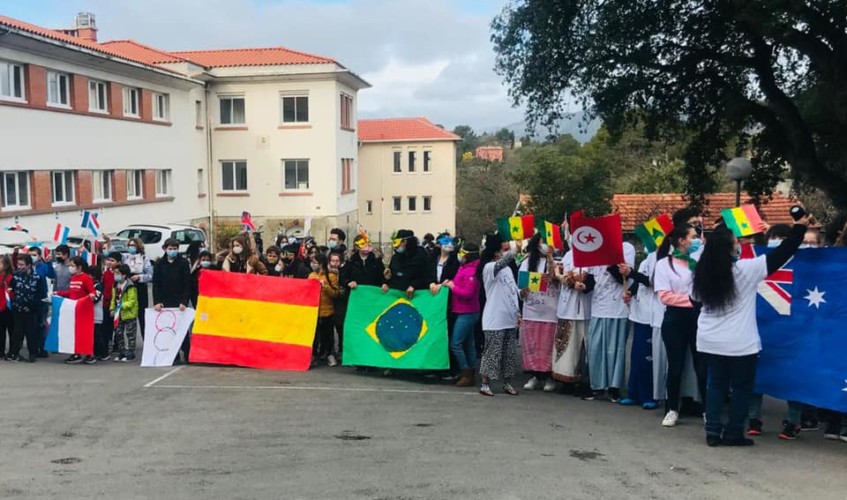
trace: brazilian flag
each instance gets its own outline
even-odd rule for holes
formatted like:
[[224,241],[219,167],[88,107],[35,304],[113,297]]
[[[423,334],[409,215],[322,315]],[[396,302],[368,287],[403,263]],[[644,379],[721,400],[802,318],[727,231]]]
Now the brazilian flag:
[[411,301],[405,293],[392,289],[385,293],[378,287],[360,286],[353,290],[350,296],[344,328],[343,349],[343,364],[348,365],[400,369],[436,370],[449,368],[447,321],[448,290],[442,288],[435,297],[428,291],[416,291]]

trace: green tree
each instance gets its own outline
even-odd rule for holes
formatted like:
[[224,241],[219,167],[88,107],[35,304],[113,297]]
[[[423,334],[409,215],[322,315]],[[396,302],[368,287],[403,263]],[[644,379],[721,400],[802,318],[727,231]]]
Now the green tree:
[[457,155],[459,159],[465,151],[473,153],[479,144],[479,137],[471,127],[467,125],[458,125],[453,129],[453,133],[457,135],[462,139],[457,150]]
[[504,127],[499,130],[495,133],[495,137],[500,144],[506,148],[510,149],[514,149],[515,137],[514,132]]
[[503,77],[515,104],[526,104],[529,126],[555,124],[575,96],[592,117],[600,117],[614,134],[630,126],[636,116],[644,116],[647,137],[667,139],[682,131],[690,135],[684,153],[687,192],[697,199],[715,183],[708,165],[720,165],[729,157],[724,145],[735,141],[736,154],[751,151],[755,170],[747,188],[756,195],[769,195],[788,164],[795,183],[821,188],[841,207],[847,207],[847,69],[847,3],[843,0],[560,0],[515,0],[492,23],[492,38],[497,56],[496,69]]
[[507,166],[499,163],[493,165],[489,162],[475,158],[465,162],[457,171],[456,204],[457,233],[469,241],[480,242],[484,234],[496,230],[496,218],[511,215],[518,201],[520,191]]

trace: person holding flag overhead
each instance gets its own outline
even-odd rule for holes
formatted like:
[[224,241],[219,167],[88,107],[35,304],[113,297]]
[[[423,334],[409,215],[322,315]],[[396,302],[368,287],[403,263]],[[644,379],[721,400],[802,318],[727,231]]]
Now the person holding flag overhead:
[[[709,380],[706,401],[706,441],[708,446],[750,446],[755,442],[744,437],[744,425],[756,376],[756,368],[761,346],[756,317],[756,305],[758,285],[787,262],[799,248],[811,219],[810,215],[803,214],[794,225],[788,238],[769,254],[750,259],[738,260],[741,249],[737,236],[728,227],[719,227],[714,230],[694,271],[692,298],[703,304],[697,327],[697,350],[704,356],[709,372]],[[725,425],[722,421],[722,408],[728,394],[730,398],[729,418]]]

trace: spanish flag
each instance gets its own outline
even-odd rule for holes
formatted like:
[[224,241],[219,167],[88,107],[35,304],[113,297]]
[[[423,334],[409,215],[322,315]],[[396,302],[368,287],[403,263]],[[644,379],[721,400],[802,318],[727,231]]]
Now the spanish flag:
[[497,219],[498,233],[504,241],[515,240],[522,240],[532,237],[535,229],[534,216],[530,215],[518,216]]
[[305,371],[309,369],[317,319],[321,285],[318,280],[302,280],[203,270],[200,275],[199,295],[191,341],[190,362],[243,366],[262,369],[292,370]]
[[744,206],[721,210],[722,217],[726,223],[727,227],[732,230],[736,237],[743,237],[752,235],[761,232],[761,227],[763,222],[754,205],[746,204]]
[[671,218],[667,214],[663,214],[638,226],[634,230],[635,235],[641,240],[647,252],[653,252],[661,245],[664,239],[673,229],[673,224]]
[[548,284],[542,280],[542,273],[524,271],[520,271],[518,279],[518,288],[523,289],[527,289],[533,292],[546,292],[548,288]]

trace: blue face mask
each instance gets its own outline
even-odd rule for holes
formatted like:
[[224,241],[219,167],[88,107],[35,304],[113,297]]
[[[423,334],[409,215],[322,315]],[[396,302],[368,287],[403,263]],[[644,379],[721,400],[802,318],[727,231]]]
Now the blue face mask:
[[399,247],[395,249],[395,252],[401,254],[405,252],[405,247]]
[[121,283],[123,280],[123,276],[119,275],[115,275],[114,277],[114,281],[117,283]]
[[202,268],[207,268],[211,267],[211,261],[202,261],[201,260],[200,265]]
[[692,240],[688,249],[688,254],[693,254],[697,252],[701,249],[702,245],[702,240],[698,238],[693,240]]
[[133,246],[129,246],[127,250],[128,252],[128,253],[133,255],[137,253],[137,247]]
[[178,255],[179,252],[180,251],[171,249],[166,251],[167,257],[171,259],[175,259]]

